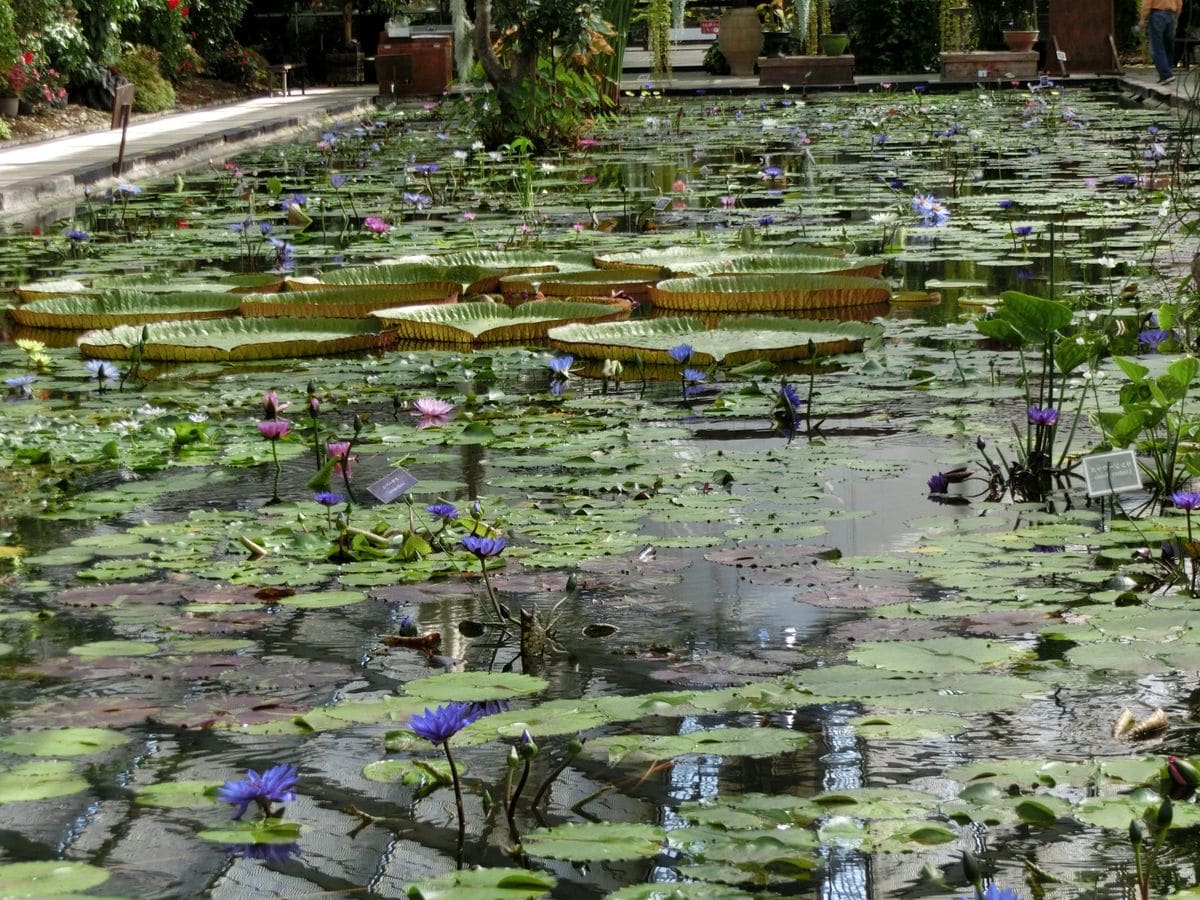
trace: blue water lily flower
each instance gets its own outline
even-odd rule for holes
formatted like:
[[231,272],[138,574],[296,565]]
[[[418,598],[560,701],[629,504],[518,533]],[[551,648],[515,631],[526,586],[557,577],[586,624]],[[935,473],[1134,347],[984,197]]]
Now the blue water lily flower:
[[684,364],[688,362],[692,356],[693,350],[692,346],[686,343],[675,346],[667,351],[669,356],[676,362],[680,364]]
[[439,706],[434,710],[426,708],[423,714],[414,715],[409,721],[408,726],[411,731],[434,744],[443,744],[459,731],[477,719],[480,715],[476,708],[476,704],[468,702],[453,702],[448,704]]
[[482,560],[499,556],[505,548],[506,544],[505,538],[501,536],[491,537],[485,537],[474,535],[469,535],[461,539],[461,544],[466,550]]
[[279,764],[267,770],[260,775],[253,770],[249,770],[245,779],[227,781],[218,791],[218,799],[236,805],[238,808],[233,818],[239,820],[251,803],[256,803],[265,816],[277,816],[279,813],[272,810],[271,803],[288,803],[295,800],[294,788],[298,780],[298,774],[295,766],[288,764]]

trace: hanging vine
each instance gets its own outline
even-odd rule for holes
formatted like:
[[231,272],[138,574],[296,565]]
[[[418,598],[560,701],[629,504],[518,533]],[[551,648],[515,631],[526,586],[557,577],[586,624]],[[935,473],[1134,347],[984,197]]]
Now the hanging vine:
[[647,23],[647,44],[651,59],[651,77],[659,78],[668,75],[670,71],[670,31],[673,15],[672,0],[650,0],[647,7],[646,17]]
[[966,51],[976,49],[978,45],[978,29],[973,11],[965,0],[940,0],[939,13],[939,47],[942,52]]

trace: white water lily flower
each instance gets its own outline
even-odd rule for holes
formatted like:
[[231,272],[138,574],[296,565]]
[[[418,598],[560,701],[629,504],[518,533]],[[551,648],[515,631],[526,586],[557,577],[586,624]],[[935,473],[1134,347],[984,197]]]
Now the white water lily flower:
[[1120,260],[1116,258],[1107,256],[1102,256],[1095,261],[1101,266],[1110,270],[1121,264]]

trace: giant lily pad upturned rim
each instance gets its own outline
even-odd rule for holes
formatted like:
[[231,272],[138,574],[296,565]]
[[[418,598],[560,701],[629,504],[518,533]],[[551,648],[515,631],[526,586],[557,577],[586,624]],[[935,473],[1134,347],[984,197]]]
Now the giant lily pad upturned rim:
[[755,359],[790,360],[807,358],[810,338],[819,354],[826,355],[858,351],[868,339],[877,338],[882,332],[879,326],[864,323],[802,320],[781,317],[754,316],[722,319],[715,329],[706,329],[699,319],[691,317],[674,317],[605,324],[572,324],[551,329],[548,336],[551,347],[588,358],[632,361],[636,358],[649,365],[679,365],[668,353],[671,348],[686,343],[693,347],[693,362],[701,365],[719,363],[734,365]]
[[609,304],[543,300],[522,304],[514,308],[495,303],[470,303],[447,306],[423,306],[378,310],[374,314],[387,328],[395,328],[400,339],[445,344],[471,345],[479,343],[514,342],[543,339],[551,328],[567,323],[585,320],[589,322],[610,321],[629,316],[628,303]]
[[856,257],[822,256],[811,253],[790,252],[736,257],[732,259],[710,258],[669,267],[671,277],[675,278],[757,273],[799,273],[871,278],[880,278],[887,261],[877,257]]
[[244,317],[299,317],[362,318],[378,309],[407,305],[447,304],[456,302],[461,286],[457,281],[431,280],[408,283],[384,284],[361,288],[351,287],[243,295],[240,309]]
[[657,272],[679,273],[691,265],[719,263],[747,257],[760,258],[767,256],[777,256],[781,258],[799,255],[811,255],[819,257],[840,257],[845,255],[844,251],[812,245],[798,244],[767,253],[740,248],[727,248],[714,249],[701,246],[675,246],[663,248],[647,248],[635,251],[621,251],[593,256],[593,264],[600,269],[618,268],[651,270]]
[[738,273],[691,278],[673,278],[662,281],[650,289],[651,301],[657,308],[690,312],[735,311],[751,313],[844,308],[886,302],[891,296],[890,285],[879,279],[796,273]]
[[[394,341],[394,335],[380,332],[376,320],[265,318],[219,320],[147,324],[148,338],[141,358],[151,361],[207,361],[273,359],[294,356],[316,356],[384,348]],[[84,355],[106,359],[128,359],[142,332],[142,327],[120,326],[112,329],[87,332],[76,342]]]
[[647,298],[649,286],[664,276],[642,269],[599,269],[564,273],[547,273],[539,277],[535,273],[525,272],[502,276],[499,286],[507,301],[515,295],[530,294],[539,291],[546,297],[559,297],[572,299],[578,296],[598,296],[620,291],[639,298]]
[[238,313],[239,297],[226,293],[198,291],[163,293],[119,289],[92,293],[48,296],[11,309],[10,314],[17,324],[28,327],[83,330],[168,321],[210,319],[228,317]]
[[[343,269],[327,274],[323,286],[365,286],[433,279],[459,281],[467,294],[490,292],[496,290],[500,276],[529,271],[555,272],[593,269],[590,257],[580,253],[554,253],[527,251],[499,251],[477,250],[438,255],[415,255],[376,265]],[[305,285],[304,289],[312,289],[315,285]],[[289,287],[300,287],[289,282]]]

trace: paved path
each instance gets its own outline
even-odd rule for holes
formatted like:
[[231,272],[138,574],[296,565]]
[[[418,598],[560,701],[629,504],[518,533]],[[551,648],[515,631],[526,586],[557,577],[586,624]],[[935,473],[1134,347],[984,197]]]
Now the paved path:
[[[376,92],[374,84],[349,87],[309,89],[305,95],[273,96],[142,120],[130,126],[127,140],[125,181],[180,170],[209,158],[223,159],[259,143],[283,139],[319,125],[327,118],[352,118],[371,110]],[[70,215],[85,186],[111,185],[120,137],[119,130],[72,135],[0,150],[0,219],[53,219]],[[1186,103],[1200,96],[1200,69],[1180,70],[1173,85],[1158,86],[1152,67],[1131,69],[1116,79],[1124,89],[1147,102]],[[652,82],[653,89],[677,94],[780,91],[776,88],[759,89],[757,77],[712,76],[698,69],[680,66],[669,77]],[[867,90],[881,82],[938,84],[938,76],[861,76],[854,79],[859,90]],[[638,93],[651,83],[648,73],[627,70],[622,89]],[[1076,75],[1066,82],[1086,83],[1095,79]]]
[[[370,86],[308,89],[305,95],[261,97],[237,103],[166,115],[133,123],[128,130],[123,178],[128,181],[181,168],[210,157],[222,159],[256,144],[318,125],[326,117],[349,118],[371,109],[377,88]],[[118,156],[120,130],[76,134],[0,150],[0,217],[10,218],[17,214],[66,199],[78,200],[84,186],[104,185],[113,181],[113,166]]]

